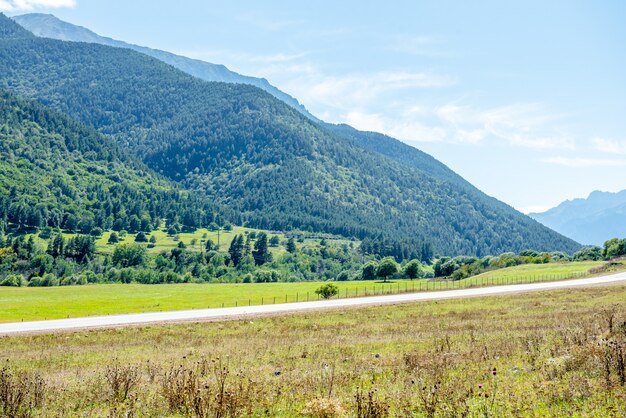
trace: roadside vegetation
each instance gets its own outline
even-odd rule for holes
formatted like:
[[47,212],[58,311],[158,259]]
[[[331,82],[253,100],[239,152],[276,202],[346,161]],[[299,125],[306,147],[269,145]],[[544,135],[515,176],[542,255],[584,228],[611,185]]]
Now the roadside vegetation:
[[190,284],[174,284],[158,286],[147,286],[140,284],[104,284],[85,286],[25,287],[4,287],[0,293],[0,322],[13,322],[99,315],[229,307],[310,301],[325,298],[348,298],[410,292],[432,291],[577,278],[601,273],[605,274],[626,269],[624,262],[607,263],[600,261],[522,265],[489,272],[475,277],[456,281],[441,279],[394,279],[385,283],[382,279],[366,281],[327,282]]
[[1,384],[7,389],[0,401],[0,413],[13,416],[208,416],[410,417],[465,417],[540,416],[614,417],[626,415],[624,356],[626,352],[626,285],[538,293],[356,309],[261,319],[253,318],[217,323],[202,323],[0,338]]
[[185,231],[174,226],[145,232],[110,231],[94,235],[70,234],[46,228],[26,234],[0,233],[0,287],[44,287],[110,283],[170,284],[183,283],[272,283],[327,281],[382,281],[426,279],[433,281],[459,281],[474,277],[489,277],[490,273],[516,266],[540,266],[533,273],[546,280],[578,276],[596,265],[584,263],[600,263],[626,255],[626,239],[607,241],[603,247],[584,247],[572,256],[559,252],[540,252],[529,250],[479,258],[470,256],[442,257],[425,260],[410,257],[410,248],[397,245],[386,250],[394,255],[385,257],[369,252],[373,244],[325,234],[319,235],[297,231],[288,232],[268,231],[225,225],[213,224],[209,227]]

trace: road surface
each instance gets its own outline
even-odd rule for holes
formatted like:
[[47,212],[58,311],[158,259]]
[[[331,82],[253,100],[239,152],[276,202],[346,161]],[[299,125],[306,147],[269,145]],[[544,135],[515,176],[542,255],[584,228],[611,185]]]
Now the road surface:
[[0,335],[11,335],[87,329],[92,328],[107,328],[146,324],[154,324],[172,322],[219,320],[256,316],[271,315],[349,307],[356,307],[472,297],[521,293],[535,291],[573,288],[626,282],[626,272],[590,278],[526,284],[506,285],[477,288],[401,294],[344,299],[340,299],[256,306],[189,310],[132,314],[125,314],[13,323],[0,324]]

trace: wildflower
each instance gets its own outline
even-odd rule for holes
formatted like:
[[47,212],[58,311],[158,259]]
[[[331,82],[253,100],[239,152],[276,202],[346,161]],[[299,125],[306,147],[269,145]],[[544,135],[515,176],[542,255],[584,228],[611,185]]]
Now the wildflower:
[[478,384],[478,388],[481,389],[483,388],[483,384]]
[[492,371],[492,375],[495,376],[497,375],[497,371],[495,367],[494,367]]

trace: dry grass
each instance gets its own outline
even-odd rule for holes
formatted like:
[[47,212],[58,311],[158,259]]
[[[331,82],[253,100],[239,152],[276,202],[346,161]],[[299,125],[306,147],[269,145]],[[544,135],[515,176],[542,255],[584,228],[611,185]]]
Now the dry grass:
[[[28,385],[21,410],[36,416],[184,416],[211,417],[251,416],[372,417],[456,417],[545,416],[611,417],[626,416],[625,356],[626,352],[626,285],[564,291],[402,305],[227,322],[157,326],[33,336],[0,338],[0,354],[13,391],[25,391],[15,386],[16,376],[27,376],[40,382],[37,396]],[[7,395],[0,395],[0,411],[4,411]]]

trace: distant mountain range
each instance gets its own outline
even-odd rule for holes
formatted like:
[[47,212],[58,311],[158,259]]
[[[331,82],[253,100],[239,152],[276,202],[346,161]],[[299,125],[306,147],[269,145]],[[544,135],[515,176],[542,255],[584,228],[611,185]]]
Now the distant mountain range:
[[136,45],[106,37],[101,36],[86,28],[63,21],[50,14],[31,13],[12,17],[21,26],[37,36],[42,37],[67,41],[95,43],[115,47],[131,49],[155,58],[198,78],[208,81],[247,84],[258,87],[289,105],[311,119],[316,120],[298,100],[270,84],[266,79],[242,75],[230,70],[226,66],[189,58],[164,51]]
[[556,207],[542,213],[531,213],[529,216],[560,233],[584,244],[602,245],[607,240],[614,238],[626,238],[626,190],[617,193],[594,191],[585,199],[577,199],[565,201]]
[[208,82],[192,76],[145,54],[128,49],[81,42],[69,42],[32,36],[28,31],[21,32],[14,21],[0,14],[0,32],[9,34],[0,41],[0,87],[69,115],[114,140],[119,148],[138,159],[149,168],[195,195],[207,197],[219,207],[234,213],[227,217],[237,223],[269,229],[298,229],[339,234],[350,237],[405,240],[432,245],[436,253],[453,255],[466,254],[484,255],[525,249],[575,251],[579,245],[480,191],[433,157],[385,135],[358,131],[346,125],[328,125],[310,118],[257,87],[241,83]]

